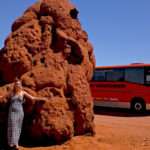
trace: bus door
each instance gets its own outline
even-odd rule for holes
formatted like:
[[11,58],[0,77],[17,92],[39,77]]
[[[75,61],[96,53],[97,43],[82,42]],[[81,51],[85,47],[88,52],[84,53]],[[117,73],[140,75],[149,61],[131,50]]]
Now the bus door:
[[95,100],[95,103],[97,103],[97,105],[112,106],[117,107],[117,105],[120,105],[120,102],[123,101],[124,97],[125,96],[124,91],[126,87],[126,86],[123,81],[124,81],[124,69],[120,69],[116,68],[118,69],[110,69],[96,70],[94,76],[93,81],[93,89],[92,94]]
[[[106,96],[104,97],[108,99],[105,100],[112,102],[113,103],[117,103],[124,101],[125,94],[124,90],[125,91],[126,86],[124,82],[123,83],[124,79],[124,69],[120,69],[116,68],[114,69],[110,69],[105,71],[106,78],[105,76],[106,81],[104,85],[105,94]],[[116,105],[118,104],[114,104]]]
[[150,67],[145,67],[145,85],[150,85]]

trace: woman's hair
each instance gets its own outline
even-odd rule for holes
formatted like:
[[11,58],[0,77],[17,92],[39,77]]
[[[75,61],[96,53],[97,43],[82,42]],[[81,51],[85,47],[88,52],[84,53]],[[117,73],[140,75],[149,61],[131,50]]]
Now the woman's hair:
[[18,79],[20,78],[15,78],[14,85],[13,93],[14,92],[15,93],[21,90],[22,90],[22,85],[21,80]]

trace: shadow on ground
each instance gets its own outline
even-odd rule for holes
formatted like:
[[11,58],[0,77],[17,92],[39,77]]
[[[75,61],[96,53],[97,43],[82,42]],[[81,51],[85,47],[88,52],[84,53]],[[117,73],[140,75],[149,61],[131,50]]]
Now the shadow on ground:
[[94,113],[97,114],[111,116],[126,117],[137,117],[150,116],[150,111],[146,111],[141,113],[137,113],[133,112],[129,109],[114,108],[106,107],[94,106]]

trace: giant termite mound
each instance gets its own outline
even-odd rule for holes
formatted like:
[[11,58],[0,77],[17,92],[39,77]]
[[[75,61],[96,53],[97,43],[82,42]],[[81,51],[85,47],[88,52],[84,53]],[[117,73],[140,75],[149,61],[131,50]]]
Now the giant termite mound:
[[[13,82],[16,77],[19,77],[22,81],[24,89],[33,95],[42,96],[47,97],[48,101],[46,102],[26,100],[24,107],[25,115],[21,141],[29,141],[41,143],[45,142],[49,144],[50,142],[60,143],[70,138],[75,135],[80,135],[88,133],[94,133],[93,112],[93,103],[88,82],[89,82],[92,76],[95,65],[95,61],[92,47],[88,39],[87,33],[82,29],[78,17],[78,10],[67,0],[40,0],[40,1],[28,8],[21,17],[20,17],[12,24],[12,31],[5,41],[4,46],[0,52],[0,95],[5,95],[13,88]],[[0,125],[6,129],[7,115],[7,110],[9,103],[9,99],[0,99]]]

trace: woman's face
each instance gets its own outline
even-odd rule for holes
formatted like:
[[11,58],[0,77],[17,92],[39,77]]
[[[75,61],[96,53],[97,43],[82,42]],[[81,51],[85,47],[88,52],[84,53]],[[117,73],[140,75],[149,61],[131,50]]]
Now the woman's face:
[[22,85],[21,81],[16,81],[15,83],[15,87],[16,89],[20,89],[21,90],[22,89]]

